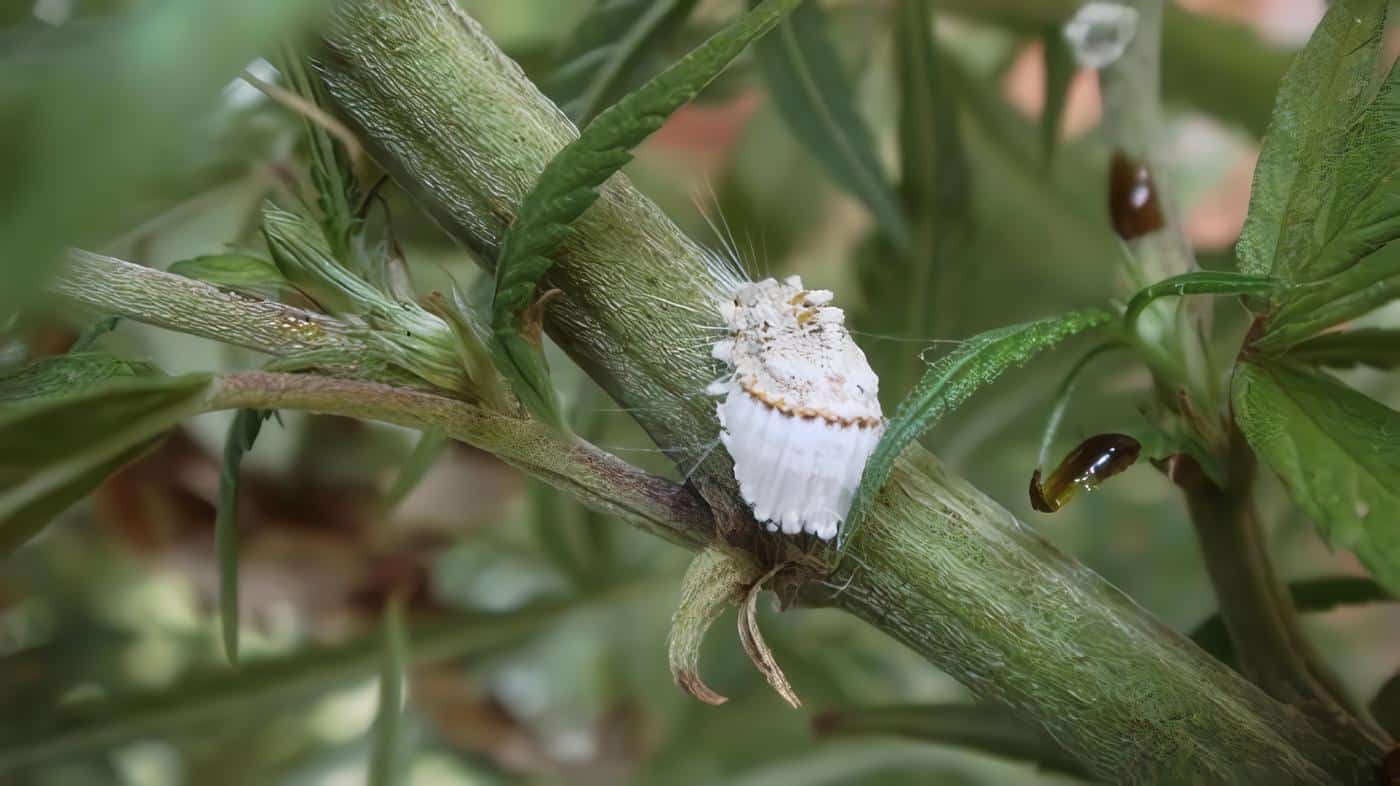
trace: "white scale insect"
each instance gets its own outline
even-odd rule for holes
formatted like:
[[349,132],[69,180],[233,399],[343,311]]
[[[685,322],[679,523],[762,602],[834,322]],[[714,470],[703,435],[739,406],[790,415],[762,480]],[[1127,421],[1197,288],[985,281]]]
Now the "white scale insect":
[[709,386],[707,393],[724,398],[718,406],[720,439],[731,454],[743,498],[769,531],[791,534],[807,532],[828,540],[834,537],[849,508],[866,463],[885,427],[878,399],[878,378],[844,326],[844,311],[831,305],[832,291],[805,289],[797,275],[780,282],[774,279],[739,284],[732,297],[719,303],[728,334],[713,346],[713,357],[728,364],[732,372]]

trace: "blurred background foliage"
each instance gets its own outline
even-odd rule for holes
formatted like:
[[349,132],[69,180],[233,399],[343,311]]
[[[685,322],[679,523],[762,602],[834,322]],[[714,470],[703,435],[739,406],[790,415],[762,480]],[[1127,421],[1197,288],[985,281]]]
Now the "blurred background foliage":
[[[980,754],[892,738],[821,737],[812,719],[839,706],[965,700],[960,686],[869,627],[831,611],[764,612],[765,635],[807,707],[793,712],[767,687],[729,635],[711,635],[702,661],[707,681],[732,701],[718,710],[688,699],[670,683],[663,645],[689,554],[592,513],[459,443],[414,450],[420,435],[384,426],[288,413],[268,423],[245,463],[241,491],[242,665],[233,670],[220,655],[213,523],[223,439],[231,414],[202,416],[112,479],[0,570],[0,784],[347,784],[364,782],[378,697],[379,621],[390,597],[402,597],[413,647],[399,782],[422,786],[525,783],[812,784],[1053,784],[1069,780]],[[847,83],[819,96],[841,120],[865,126],[875,157],[835,163],[790,120],[812,114],[796,86],[765,74],[783,41],[766,40],[644,146],[628,174],[688,231],[717,248],[730,235],[750,267],[837,290],[895,402],[922,367],[920,351],[986,329],[1113,297],[1118,249],[1104,207],[1108,151],[1099,133],[1096,77],[1070,67],[1053,31],[1075,3],[1024,0],[937,2],[940,94],[929,98],[935,139],[925,151],[940,188],[928,194],[905,182],[895,202],[851,184],[851,166],[893,179],[900,117],[898,3],[827,0],[799,22],[824,27],[831,47],[812,63]],[[27,296],[46,259],[73,243],[156,267],[228,249],[258,248],[259,206],[305,177],[307,152],[300,118],[236,77],[241,69],[272,82],[278,37],[316,21],[320,3],[106,0],[15,0],[0,7],[0,235],[7,244],[0,295],[0,367],[64,351],[100,314],[75,313]],[[980,394],[926,440],[944,460],[1171,625],[1188,631],[1212,612],[1214,603],[1179,496],[1146,464],[1051,517],[1031,512],[1026,492],[1047,405],[1072,355],[1063,353]],[[1165,40],[1167,173],[1192,240],[1207,267],[1230,267],[1261,132],[1283,67],[1323,12],[1319,0],[1195,0],[1169,8]],[[593,5],[585,0],[458,0],[575,118],[587,118],[738,12],[739,0],[612,4],[622,15],[579,27]],[[1354,696],[1368,698],[1398,665],[1400,607],[1355,606],[1306,617],[1304,624]],[[1086,374],[1066,421],[1066,440],[1127,427],[1152,397],[1146,372],[1107,357]],[[480,283],[470,259],[389,184],[382,192],[420,293]],[[554,371],[577,432],[643,466],[673,475],[635,424],[560,356]],[[253,367],[255,353],[124,322],[101,345],[172,372]],[[1275,487],[1263,496],[1274,552],[1286,578],[1360,573],[1350,555],[1329,553]],[[605,82],[581,86],[568,69],[649,6],[662,7],[645,49]],[[1220,351],[1233,353],[1248,317],[1234,300],[1215,301]],[[1357,369],[1347,379],[1391,407],[1400,404],[1395,377]],[[929,272],[926,300],[908,303],[909,276]],[[903,207],[904,237],[873,217]],[[898,247],[933,242],[933,259]],[[1396,325],[1395,307],[1367,320]]]

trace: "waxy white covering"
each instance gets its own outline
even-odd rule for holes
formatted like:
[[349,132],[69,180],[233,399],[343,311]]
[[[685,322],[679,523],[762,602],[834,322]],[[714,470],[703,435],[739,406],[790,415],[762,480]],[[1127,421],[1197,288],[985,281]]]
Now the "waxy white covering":
[[834,537],[851,504],[867,460],[882,434],[884,423],[878,399],[878,379],[845,328],[843,310],[830,305],[831,291],[804,289],[798,276],[780,282],[773,279],[744,284],[720,308],[731,334],[714,345],[713,356],[731,365],[733,374],[711,385],[710,393],[724,396],[718,407],[722,441],[731,454],[742,494],[759,521],[790,535],[806,531],[827,540]]

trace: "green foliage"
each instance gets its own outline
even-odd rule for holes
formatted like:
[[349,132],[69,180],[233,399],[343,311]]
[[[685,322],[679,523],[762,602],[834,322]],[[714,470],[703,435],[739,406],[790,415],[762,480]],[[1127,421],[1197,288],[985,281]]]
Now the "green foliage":
[[821,735],[895,735],[937,744],[969,749],[1033,764],[1052,772],[1076,778],[1088,779],[1089,775],[1082,765],[1040,728],[1008,708],[991,704],[909,704],[852,708],[830,711],[816,717],[813,722],[814,728]]
[[453,287],[450,300],[437,292],[425,299],[424,306],[447,324],[452,333],[453,345],[461,366],[465,371],[474,394],[484,405],[496,412],[515,414],[518,408],[505,382],[494,366],[490,348],[490,328],[482,323],[475,310],[466,304],[460,292]]
[[385,513],[393,512],[421,482],[436,461],[450,444],[450,440],[441,430],[432,429],[423,431],[413,449],[401,466],[382,502],[382,508]]
[[1236,421],[1255,452],[1280,476],[1295,502],[1311,516],[1328,542],[1355,552],[1378,580],[1392,592],[1400,591],[1400,530],[1393,525],[1400,515],[1400,414],[1323,374],[1286,365],[1245,363],[1236,369],[1231,395]]
[[835,182],[866,204],[893,244],[903,252],[912,248],[911,232],[880,162],[874,137],[856,108],[854,88],[827,33],[828,24],[816,0],[802,4],[770,37],[756,45],[757,58],[774,101],[794,134],[828,170]]
[[104,352],[88,351],[39,359],[0,376],[0,402],[17,403],[23,401],[65,395],[89,388],[110,379],[156,375],[160,372],[150,364],[122,359]]
[[402,737],[403,713],[409,656],[402,597],[393,596],[385,609],[382,630],[382,648],[379,678],[379,705],[374,724],[374,747],[372,753],[367,786],[391,786],[403,782],[402,774],[404,757]]
[[333,255],[321,227],[306,217],[280,209],[269,203],[263,208],[263,232],[274,261],[284,278],[328,313],[364,325],[366,337],[372,340],[385,362],[434,387],[459,394],[472,392],[471,381],[459,357],[453,330],[444,320],[430,313],[415,302],[398,300],[377,288]]
[[885,432],[868,461],[840,537],[842,547],[855,534],[865,509],[887,480],[896,460],[905,448],[933,426],[946,414],[956,409],[979,388],[993,381],[1008,369],[1020,366],[1037,354],[1073,335],[1111,322],[1114,316],[1102,310],[1089,309],[988,331],[971,338],[930,366],[920,383],[908,394],[886,426]]
[[1050,465],[1052,448],[1058,435],[1078,381],[1083,371],[1094,359],[1111,350],[1120,348],[1119,344],[1107,343],[1093,348],[1079,359],[1065,375],[1055,393],[1045,424],[1038,454],[1037,467],[1046,467]]
[[1167,296],[1181,296],[1198,294],[1239,295],[1267,292],[1281,287],[1283,282],[1272,278],[1222,271],[1193,271],[1168,278],[1145,287],[1133,296],[1125,309],[1124,320],[1129,330],[1133,329],[1137,319],[1150,303],[1159,298]]
[[211,379],[204,374],[177,377],[143,376],[111,380],[91,387],[92,377],[81,377],[78,383],[86,387],[64,394],[46,386],[46,397],[7,404],[0,413],[0,442],[6,449],[0,456],[0,557],[7,556],[39,532],[50,520],[98,485],[103,479],[148,448],[181,420],[200,411]]
[[1400,367],[1400,330],[1389,328],[1364,328],[1320,335],[1298,344],[1288,351],[1288,357],[1295,362],[1334,368],[1351,368],[1359,365],[1388,370]]
[[536,286],[554,262],[551,257],[572,233],[571,225],[598,197],[601,185],[633,158],[629,151],[657,130],[674,111],[689,101],[751,42],[774,27],[801,0],[768,0],[602,113],[551,160],[520,207],[503,240],[496,266],[496,283],[492,309],[492,353],[498,369],[505,375],[526,408],[540,420],[562,429],[564,425],[539,339],[540,314],[526,315],[535,304]]
[[243,457],[253,446],[261,429],[262,422],[274,413],[268,410],[239,410],[232,421],[227,434],[219,480],[218,501],[215,524],[215,540],[220,580],[220,614],[224,651],[229,662],[235,665],[238,661],[240,614],[238,571],[239,560],[238,545],[238,489]]
[[[912,245],[900,250],[885,231],[877,233],[857,260],[863,306],[852,313],[852,324],[874,333],[910,338],[941,335],[949,326],[954,299],[947,296],[952,274],[965,259],[973,222],[970,166],[958,125],[958,107],[941,52],[937,49],[929,3],[925,0],[905,0],[898,7],[895,31],[895,69],[899,90],[898,136],[901,172],[897,198],[912,234]],[[917,356],[907,346],[891,343],[873,347],[869,353],[873,367],[879,372],[885,397],[892,401],[912,386],[921,370]]]
[[201,256],[172,263],[166,270],[171,273],[202,281],[223,288],[255,296],[274,299],[280,295],[297,291],[286,279],[277,266],[269,261],[246,254],[227,253]]
[[107,334],[114,331],[120,324],[122,318],[114,316],[110,316],[98,320],[85,328],[73,342],[68,349],[68,355],[81,353],[88,350],[99,340]]
[[[357,637],[333,646],[312,645],[285,657],[251,660],[238,669],[190,675],[161,690],[122,693],[76,707],[66,707],[44,720],[26,724],[21,733],[0,738],[0,774],[43,762],[57,762],[100,752],[122,742],[142,738],[201,734],[229,724],[233,719],[266,722],[267,714],[381,672],[385,660],[383,635]],[[416,663],[433,663],[451,658],[479,660],[519,645],[576,607],[558,604],[529,607],[505,613],[447,613],[408,632],[406,649]]]
[[323,5],[323,0],[254,0],[230,4],[221,0],[196,0],[155,6],[93,22],[53,30],[34,27],[21,37],[22,44],[0,48],[0,125],[12,130],[14,148],[0,143],[1,167],[8,173],[0,198],[8,208],[0,217],[0,236],[6,237],[6,255],[0,263],[0,312],[19,306],[61,257],[61,250],[115,230],[114,220],[134,196],[191,160],[183,154],[194,130],[214,107],[221,88],[266,45]]
[[696,0],[596,0],[594,7],[574,32],[571,42],[545,85],[545,92],[580,127],[587,125],[600,110],[614,102],[630,88],[638,84],[651,56],[671,41],[696,4]]
[[[1289,582],[1288,590],[1296,611],[1307,613],[1322,613],[1339,607],[1396,601],[1394,597],[1373,580],[1351,576],[1325,577]],[[1223,662],[1235,666],[1235,655],[1229,633],[1222,616],[1216,612],[1190,632],[1190,638],[1201,648]]]
[[[1385,0],[1348,0],[1334,3],[1285,78],[1255,174],[1249,214],[1237,248],[1241,270],[1252,275],[1275,277],[1293,285],[1306,284],[1258,301],[1255,306],[1269,317],[1258,346],[1279,351],[1328,325],[1318,317],[1331,314],[1332,324],[1358,314],[1353,308],[1343,315],[1334,314],[1344,301],[1360,295],[1362,308],[1375,308],[1374,293],[1362,291],[1396,272],[1388,264],[1370,257],[1400,233],[1400,82],[1400,73],[1393,68],[1379,86],[1371,84],[1388,7]],[[1287,330],[1286,338],[1269,334]],[[1293,323],[1307,323],[1305,332]]]
[[[354,176],[348,152],[338,140],[320,124],[303,115],[304,129],[310,151],[310,174],[315,189],[324,236],[333,256],[351,266],[356,261],[357,237],[362,229],[362,222],[359,216],[360,190]],[[302,55],[287,47],[281,60],[281,70],[292,91],[317,107],[330,112],[330,103],[320,80],[310,78]]]

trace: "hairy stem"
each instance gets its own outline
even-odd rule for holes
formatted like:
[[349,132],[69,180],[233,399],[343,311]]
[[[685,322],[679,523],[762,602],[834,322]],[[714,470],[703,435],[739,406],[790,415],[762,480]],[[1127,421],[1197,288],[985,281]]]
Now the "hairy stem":
[[438,429],[453,438],[483,450],[577,498],[594,509],[617,516],[649,532],[692,548],[705,543],[712,524],[705,505],[688,489],[642,471],[576,437],[563,434],[536,421],[505,416],[455,399],[376,383],[299,374],[252,372],[229,375],[216,379],[207,406],[211,409],[291,409],[380,421],[416,429]]
[[[1320,736],[1303,716],[1271,698],[1159,624],[1092,572],[1059,553],[985,496],[928,459],[904,464],[867,514],[865,530],[848,551],[850,565],[831,581],[846,588],[833,600],[915,648],[983,696],[1016,706],[1041,724],[1099,776],[1111,781],[1138,784],[1220,783],[1365,784],[1372,761]],[[347,0],[339,4],[323,65],[328,87],[381,163],[463,242],[490,255],[518,204],[550,157],[576,133],[567,121],[451,0]],[[696,456],[718,430],[712,405],[698,395],[716,369],[708,357],[704,326],[712,317],[714,292],[707,256],[622,177],[615,177],[583,219],[548,280],[564,293],[546,323],[552,336],[665,446],[680,456]],[[735,492],[727,457],[719,450],[693,476],[723,529],[728,523],[753,526]],[[767,560],[797,541],[756,536],[751,546]]]
[[1192,459],[1182,457],[1173,462],[1171,477],[1183,489],[1220,610],[1243,673],[1277,699],[1297,706],[1313,717],[1334,738],[1362,751],[1385,742],[1384,734],[1360,721],[1340,685],[1300,629],[1292,598],[1277,577],[1268,551],[1253,495],[1254,459],[1241,439],[1236,439],[1229,488],[1219,488]]
[[351,326],[324,315],[223,290],[203,282],[94,253],[71,249],[65,266],[49,289],[95,310],[279,356],[316,352],[339,358],[346,369],[353,369],[357,359],[373,354],[369,345],[355,336]]

